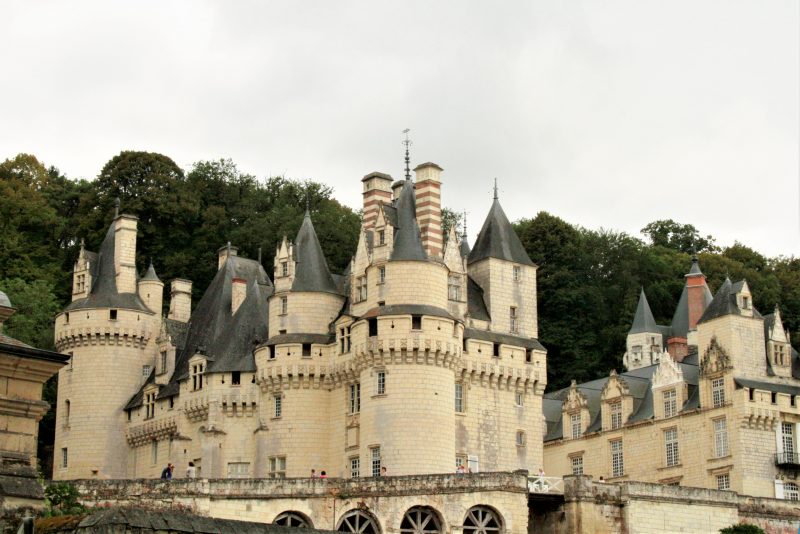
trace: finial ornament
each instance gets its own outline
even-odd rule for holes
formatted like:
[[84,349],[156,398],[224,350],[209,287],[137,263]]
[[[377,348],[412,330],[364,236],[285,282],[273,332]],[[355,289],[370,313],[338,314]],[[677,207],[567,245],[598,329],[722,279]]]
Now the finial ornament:
[[466,239],[467,237],[467,212],[465,209],[463,212],[463,229],[462,238]]
[[401,142],[405,147],[405,176],[406,180],[411,180],[410,169],[410,156],[409,149],[412,142],[409,138],[408,134],[410,129],[406,128],[403,132],[405,139]]
[[115,218],[119,216],[121,202],[119,197],[116,197],[115,200]]
[[498,200],[498,185],[497,178],[495,178],[494,181],[494,194],[493,198],[494,200]]
[[261,264],[262,260],[262,248],[260,247],[258,247],[258,263]]

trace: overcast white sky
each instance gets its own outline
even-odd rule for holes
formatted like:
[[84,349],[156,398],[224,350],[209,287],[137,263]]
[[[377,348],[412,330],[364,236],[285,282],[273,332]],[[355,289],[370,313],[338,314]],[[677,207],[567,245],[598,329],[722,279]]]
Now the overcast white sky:
[[200,2],[180,2],[1,2],[0,14],[0,160],[27,151],[73,177],[93,178],[108,159],[124,149],[156,151],[170,156],[185,169],[199,159],[232,158],[241,169],[261,177],[278,174],[328,183],[342,202],[359,208],[362,176],[375,169],[402,177],[401,130],[412,128],[412,164],[431,160],[444,167],[443,204],[467,212],[473,240],[490,204],[492,178],[499,178],[501,202],[512,221],[545,210],[581,226],[638,232],[648,222],[665,217],[692,224],[725,246],[738,240],[768,255],[800,255],[800,82],[800,4],[797,0],[737,1],[632,1],[413,2]]

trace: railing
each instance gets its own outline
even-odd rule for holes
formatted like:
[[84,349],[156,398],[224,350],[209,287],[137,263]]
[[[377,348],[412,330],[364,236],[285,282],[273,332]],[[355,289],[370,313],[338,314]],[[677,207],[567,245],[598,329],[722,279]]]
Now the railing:
[[563,484],[563,478],[559,477],[554,477],[540,476],[530,476],[528,479],[528,488],[530,493],[545,494],[563,494],[564,489]]
[[777,453],[775,456],[775,463],[777,466],[790,467],[796,467],[800,468],[800,453],[788,452],[781,453]]

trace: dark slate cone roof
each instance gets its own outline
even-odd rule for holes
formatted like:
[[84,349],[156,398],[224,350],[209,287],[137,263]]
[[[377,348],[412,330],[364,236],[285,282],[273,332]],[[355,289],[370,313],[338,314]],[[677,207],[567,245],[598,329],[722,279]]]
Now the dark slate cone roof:
[[642,288],[634,318],[629,334],[641,333],[645,332],[650,333],[659,333],[660,331],[658,326],[654,318],[645,294]]
[[294,246],[294,253],[296,264],[295,277],[291,291],[339,293],[337,286],[330,272],[308,211],[306,211],[303,221],[296,238]]
[[420,232],[416,218],[416,201],[413,182],[406,180],[396,206],[397,228],[394,235],[394,247],[390,260],[402,260],[425,261],[427,257],[421,241]]
[[461,238],[460,245],[459,244],[460,255],[462,258],[469,255],[471,251],[466,234]]
[[100,248],[97,259],[92,270],[92,286],[88,297],[71,302],[65,309],[65,311],[94,308],[117,308],[128,309],[146,312],[151,312],[139,297],[137,293],[118,293],[116,283],[116,275],[114,262],[115,248],[115,240],[114,225],[112,224],[109,228]]
[[161,282],[157,275],[154,269],[152,262],[151,262],[144,276],[139,281],[156,281]]
[[534,265],[500,205],[499,201],[495,198],[489,213],[481,229],[475,244],[469,255],[468,264],[488,258],[495,258],[526,265],[534,266]]

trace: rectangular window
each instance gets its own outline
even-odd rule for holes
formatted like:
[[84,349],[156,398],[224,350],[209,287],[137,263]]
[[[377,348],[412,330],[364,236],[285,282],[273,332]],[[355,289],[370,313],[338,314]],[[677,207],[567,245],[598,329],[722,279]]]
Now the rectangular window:
[[356,457],[352,457],[354,458],[350,458],[350,478],[356,478],[360,477],[360,458]]
[[146,411],[145,418],[150,419],[154,417],[155,407],[155,403],[156,393],[148,393],[145,397],[145,407]]
[[455,383],[455,413],[464,413],[464,385],[461,383]]
[[610,442],[612,471],[612,477],[619,477],[624,475],[623,440],[615,440]]
[[152,366],[148,365],[144,365],[142,368],[142,375],[145,380],[149,377],[152,371]]
[[717,490],[730,490],[730,476],[728,472],[724,474],[716,476],[717,484]]
[[160,373],[165,373],[167,370],[167,351],[161,351],[160,354],[160,370],[159,368]]
[[622,425],[622,403],[620,400],[609,403],[610,416],[611,420],[611,429],[619,429]]
[[468,472],[473,473],[479,473],[479,457],[475,455],[468,455]]
[[791,423],[783,422],[781,424],[781,428],[783,451],[787,458],[793,461],[793,454],[795,449],[794,430],[795,425]]
[[373,337],[378,335],[378,322],[377,318],[372,318],[368,319],[368,335],[369,337]]
[[66,448],[62,448],[61,451],[61,460],[62,458],[61,467],[63,468],[67,468],[68,466],[68,449]]
[[677,412],[677,406],[676,389],[670,389],[663,392],[664,417],[669,418],[675,416]]
[[228,478],[248,478],[249,474],[249,468],[250,464],[246,462],[232,462],[228,464]]
[[675,466],[679,464],[679,452],[678,435],[676,427],[664,431],[666,465],[669,467]]
[[305,357],[311,357],[312,353],[311,352],[311,344],[309,343],[303,343],[302,346],[302,356]]
[[386,375],[385,371],[377,371],[377,378],[376,391],[379,396],[385,394],[386,384]]
[[571,462],[572,474],[576,476],[583,475],[583,455],[579,456],[575,456],[571,458]]
[[525,435],[524,431],[517,431],[516,436],[516,445],[519,446],[525,446]]
[[273,345],[272,345],[268,347],[269,349],[269,358],[270,360],[274,360],[276,357],[276,347]]
[[274,408],[274,418],[278,418],[282,416],[282,399],[281,395],[275,395],[273,396]]
[[118,310],[115,309],[111,309],[109,312],[109,316],[110,320],[117,320]]
[[373,477],[381,476],[381,451],[380,447],[373,447],[370,449],[371,453],[371,472]]
[[460,275],[449,275],[448,280],[448,300],[459,301],[461,300],[461,284]]
[[67,312],[64,314],[65,318],[65,324],[69,324],[69,312]]
[[570,414],[571,434],[572,439],[576,439],[581,437],[582,432],[582,428],[581,413],[574,413]]
[[281,276],[286,277],[284,276],[288,276],[288,262],[284,261],[282,262],[281,263]]
[[239,371],[233,371],[231,374],[231,384],[234,385],[240,385],[241,383],[241,372]]
[[284,296],[283,295],[280,299],[281,305],[281,310],[280,315],[284,315],[288,313],[288,297]]
[[199,390],[203,388],[203,382],[204,364],[193,364],[191,370],[193,390]]
[[516,282],[520,282],[521,280],[521,267],[517,266],[513,266],[513,281]]
[[275,457],[269,457],[269,478],[286,478],[286,456],[277,456]]
[[511,333],[518,333],[517,311],[517,307],[510,307],[510,329]]
[[367,276],[356,277],[355,293],[354,302],[360,302],[366,300],[367,296]]
[[154,441],[151,442],[151,464],[155,466],[158,462],[158,442],[154,440]]
[[515,395],[515,405],[518,407],[522,407],[524,404],[524,393],[522,392],[516,392]]
[[719,378],[712,380],[712,395],[713,407],[719,407],[725,404],[724,378]]
[[419,315],[412,315],[412,327],[411,325],[412,330],[421,330],[422,328],[422,317]]
[[379,230],[378,233],[378,244],[381,245],[385,245],[385,230]]
[[349,386],[349,393],[348,414],[355,414],[360,412],[360,383],[356,383]]
[[384,284],[386,279],[386,275],[385,266],[381,266],[378,270],[378,284]]
[[[495,357],[499,358],[500,356],[500,343],[493,343],[493,357]],[[479,351],[480,353],[480,348]]]
[[350,327],[348,326],[340,329],[340,345],[341,353],[350,353]]
[[784,500],[796,501],[800,500],[800,491],[798,487],[797,483],[791,482],[784,482]]
[[728,455],[728,440],[726,419],[714,419],[714,432],[715,454],[716,457],[723,457]]

